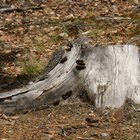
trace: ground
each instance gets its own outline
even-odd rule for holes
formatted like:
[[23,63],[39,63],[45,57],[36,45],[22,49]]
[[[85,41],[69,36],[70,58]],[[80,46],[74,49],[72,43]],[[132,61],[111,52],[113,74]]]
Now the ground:
[[[140,26],[139,22],[140,16],[140,2],[137,0],[119,1],[121,0],[98,0],[94,1],[90,0],[77,0],[75,1],[71,0],[67,1],[63,0],[47,1],[43,0],[25,1],[15,0],[13,1],[8,0],[0,2],[0,9],[7,7],[19,8],[20,10],[0,12],[0,89],[1,92],[5,90],[23,86],[34,79],[42,70],[47,64],[53,51],[60,45],[66,45],[68,41],[72,40],[79,37],[86,37],[91,38],[92,42],[91,43],[92,46],[101,45],[105,46],[109,44],[136,44],[139,48],[140,42]],[[0,120],[0,139],[6,140],[10,139],[11,140],[31,139],[36,140],[60,139],[77,140],[107,139],[138,140],[140,139],[140,113],[139,111],[140,107],[132,104],[127,103],[123,108],[112,111],[111,112],[107,110],[102,113],[94,108],[94,106],[82,101],[78,101],[72,104],[67,104],[56,107],[50,107],[43,110],[28,112],[29,113],[12,116],[6,116],[1,113]],[[39,7],[34,9],[33,7]]]

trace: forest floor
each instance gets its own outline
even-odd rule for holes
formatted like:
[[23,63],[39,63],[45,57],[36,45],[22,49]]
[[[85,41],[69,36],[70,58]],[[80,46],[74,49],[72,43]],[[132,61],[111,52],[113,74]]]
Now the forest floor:
[[[54,50],[61,45],[66,45],[68,41],[81,37],[87,37],[92,39],[92,45],[127,44],[133,44],[139,47],[140,43],[140,4],[139,0],[94,0],[96,1],[88,0],[46,0],[31,0],[27,2],[26,0],[21,1],[17,0],[11,1],[9,0],[0,2],[0,78],[0,92],[6,89],[16,88],[26,84],[37,76],[47,64]],[[133,104],[129,105],[129,100],[124,107],[120,109],[116,109],[111,112],[107,110],[101,113],[98,111],[91,105],[86,102],[79,101],[75,103],[63,105],[55,107],[51,107],[43,110],[29,112],[25,114],[21,114],[16,116],[6,116],[2,114],[0,116],[0,139],[3,140],[69,140],[98,140],[105,139],[110,140],[114,139],[119,140],[140,140],[140,107]]]

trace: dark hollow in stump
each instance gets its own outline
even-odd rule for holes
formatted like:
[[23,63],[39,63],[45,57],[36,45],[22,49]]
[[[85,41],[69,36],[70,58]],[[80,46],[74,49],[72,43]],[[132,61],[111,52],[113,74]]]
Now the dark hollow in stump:
[[65,49],[60,49],[64,52],[59,54],[61,54],[59,61],[55,56],[55,65],[51,66],[52,62],[48,67],[50,70],[43,74],[43,76],[35,82],[20,89],[15,89],[11,91],[0,93],[0,107],[3,113],[11,115],[18,113],[22,113],[30,110],[51,105],[58,105],[64,102],[68,101],[73,101],[82,91],[86,91],[86,95],[89,99],[95,106],[95,107],[104,109],[105,107],[117,108],[122,106],[127,98],[128,98],[139,104],[140,100],[139,68],[140,66],[138,54],[138,48],[133,45],[112,45],[104,47],[99,46],[95,47],[88,46],[82,39],[72,41],[70,46],[64,50]]

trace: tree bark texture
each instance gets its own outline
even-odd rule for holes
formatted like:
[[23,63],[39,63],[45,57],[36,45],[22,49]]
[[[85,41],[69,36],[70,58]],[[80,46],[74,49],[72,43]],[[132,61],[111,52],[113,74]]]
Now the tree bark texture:
[[[53,66],[49,65],[49,71],[45,72],[41,78],[32,84],[24,87],[20,89],[15,89],[11,91],[5,92],[0,93],[0,107],[3,112],[10,115],[22,112],[22,113],[28,110],[44,107],[51,105],[57,105],[66,102],[72,101],[77,99],[76,97],[82,92],[86,95],[91,102],[98,108],[102,108],[103,109],[107,107],[116,108],[120,107],[124,104],[126,99],[128,98],[139,104],[140,102],[140,91],[139,70],[140,66],[138,52],[138,48],[133,45],[111,45],[103,47],[99,46],[94,47],[87,45],[86,41],[83,41],[83,38],[78,40],[74,40],[67,48],[63,49],[63,53],[60,53],[61,55],[60,59]],[[53,57],[56,59],[58,57]],[[52,62],[54,61],[52,58]]]

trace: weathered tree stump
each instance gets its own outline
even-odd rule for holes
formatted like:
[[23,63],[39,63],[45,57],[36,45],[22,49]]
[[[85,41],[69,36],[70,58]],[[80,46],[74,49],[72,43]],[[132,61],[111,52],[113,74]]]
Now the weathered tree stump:
[[[115,108],[120,107],[124,104],[125,100],[128,98],[139,104],[140,103],[140,99],[139,68],[140,66],[137,47],[132,45],[112,45],[104,47],[99,46],[93,47],[88,46],[82,39],[73,41],[65,50],[60,50],[64,52],[61,53],[58,61],[52,66],[54,59],[48,68],[47,72],[37,81],[32,84],[27,86],[20,89],[15,89],[11,91],[0,93],[0,107],[2,111],[6,114],[14,114],[27,111],[27,110],[34,109],[50,105],[57,105],[67,101],[71,101],[75,100],[78,95],[83,91],[91,102],[98,108],[102,108],[103,109],[107,107]],[[52,57],[56,59],[57,61],[57,57]]]

